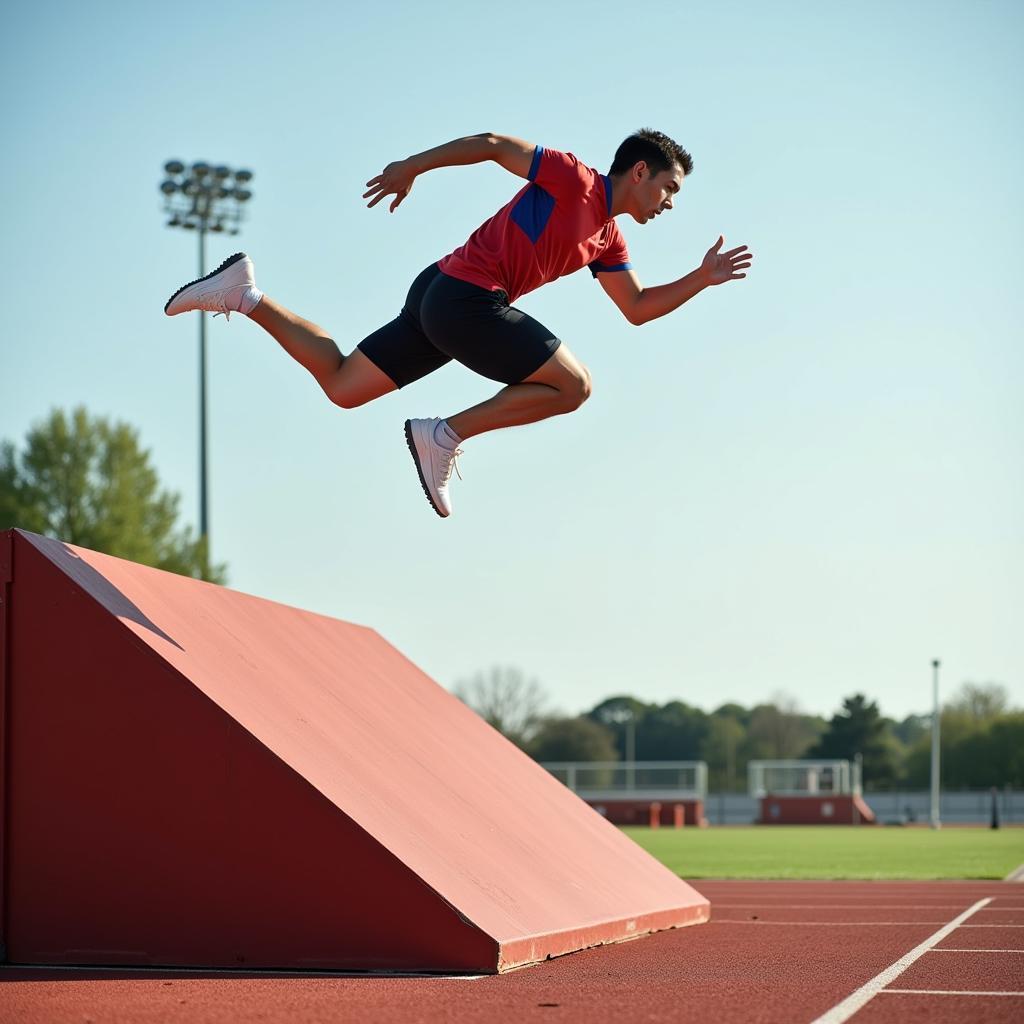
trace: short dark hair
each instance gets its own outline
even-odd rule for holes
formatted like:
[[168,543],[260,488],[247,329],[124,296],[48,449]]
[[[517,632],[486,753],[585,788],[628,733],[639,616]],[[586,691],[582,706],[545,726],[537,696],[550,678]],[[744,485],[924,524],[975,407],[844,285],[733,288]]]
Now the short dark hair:
[[619,175],[629,170],[639,161],[645,161],[654,175],[669,170],[676,165],[682,168],[684,175],[690,175],[694,166],[690,154],[664,133],[645,128],[634,133],[624,140],[616,152],[608,175]]

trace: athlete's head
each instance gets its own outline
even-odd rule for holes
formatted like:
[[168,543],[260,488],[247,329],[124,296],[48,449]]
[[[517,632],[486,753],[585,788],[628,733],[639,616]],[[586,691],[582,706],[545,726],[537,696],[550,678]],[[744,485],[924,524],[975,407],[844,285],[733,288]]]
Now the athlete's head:
[[692,173],[693,163],[691,155],[665,134],[649,129],[641,129],[630,136],[618,147],[609,173],[615,194],[625,196],[626,210],[638,223],[645,223],[665,210],[672,208],[674,195],[680,190],[684,177]]

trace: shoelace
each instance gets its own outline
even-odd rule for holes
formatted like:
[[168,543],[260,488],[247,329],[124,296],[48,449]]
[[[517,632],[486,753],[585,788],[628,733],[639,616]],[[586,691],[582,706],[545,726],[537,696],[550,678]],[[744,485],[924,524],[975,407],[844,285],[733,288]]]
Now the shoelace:
[[223,315],[228,323],[230,320],[230,313],[235,310],[227,309],[226,298],[227,294],[234,288],[226,288],[219,291],[213,292],[212,295],[204,297],[204,301],[210,304],[219,306],[219,310],[213,313],[213,317]]
[[231,310],[227,309],[226,305],[225,296],[227,294],[227,290],[223,291],[224,292],[217,293],[216,297],[222,308],[213,314],[214,318],[217,316],[223,315],[226,321],[230,322],[230,314]]
[[464,454],[462,448],[456,448],[451,453],[441,481],[441,486],[445,485],[449,482],[453,468],[461,481],[462,480],[461,473],[458,464],[458,458]]

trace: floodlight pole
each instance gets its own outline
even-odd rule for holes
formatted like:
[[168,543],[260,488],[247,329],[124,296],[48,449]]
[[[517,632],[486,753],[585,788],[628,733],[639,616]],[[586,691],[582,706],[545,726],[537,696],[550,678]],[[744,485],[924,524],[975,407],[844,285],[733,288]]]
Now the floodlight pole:
[[[206,558],[210,561],[210,548],[208,524],[208,494],[207,439],[207,366],[206,343],[206,313],[200,310],[199,323],[199,388],[200,436],[199,440],[200,482],[200,500],[199,535],[206,543]],[[205,241],[207,226],[207,219],[204,215],[200,221],[198,232],[199,250],[198,278],[205,276]]]
[[[182,161],[170,160],[163,167],[168,176],[159,187],[165,198],[165,210],[172,215],[168,225],[197,231],[199,256],[198,279],[205,277],[207,231],[237,234],[242,215],[242,207],[253,195],[247,187],[252,178],[252,171],[236,170],[220,165],[214,167],[204,162],[193,163],[188,169]],[[207,565],[210,561],[208,501],[208,424],[206,327],[205,312],[200,311],[199,324],[199,536],[204,543]]]
[[940,662],[937,658],[932,661],[933,675],[933,703],[931,749],[931,785],[930,828],[935,829],[941,829],[940,812],[940,719],[939,696],[939,672]]

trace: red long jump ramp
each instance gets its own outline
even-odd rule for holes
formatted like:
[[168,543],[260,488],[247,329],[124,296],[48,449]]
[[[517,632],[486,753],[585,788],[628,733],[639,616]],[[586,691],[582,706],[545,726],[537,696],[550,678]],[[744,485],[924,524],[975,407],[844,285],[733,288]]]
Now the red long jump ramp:
[[409,662],[374,631],[15,530],[0,533],[0,664],[3,668],[3,940],[11,963],[85,964],[494,973],[593,945],[708,920],[709,904]]

